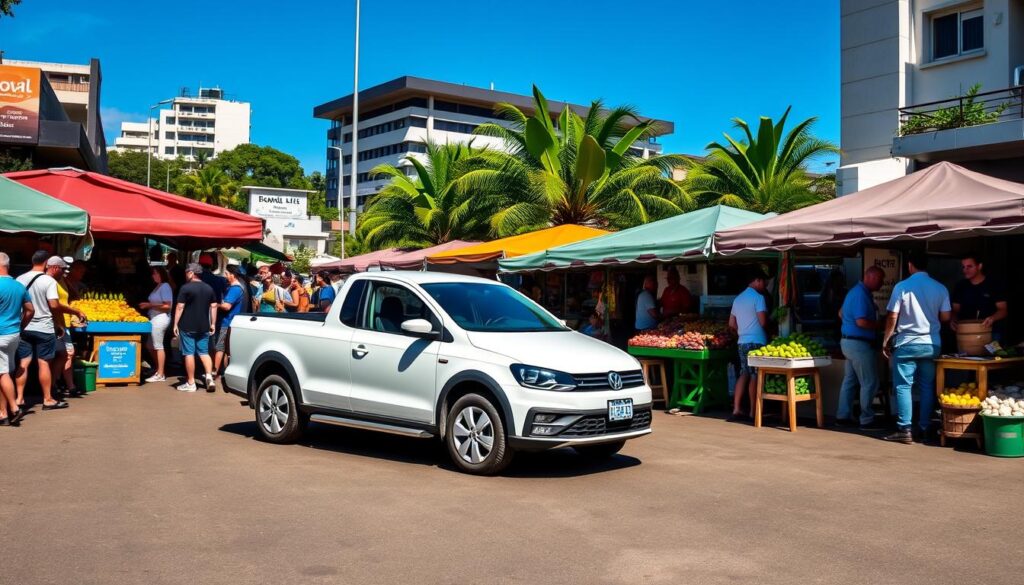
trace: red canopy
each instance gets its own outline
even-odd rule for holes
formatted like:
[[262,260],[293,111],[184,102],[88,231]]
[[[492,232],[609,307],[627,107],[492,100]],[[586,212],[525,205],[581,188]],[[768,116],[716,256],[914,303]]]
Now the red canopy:
[[263,223],[261,219],[247,214],[200,202],[104,175],[71,168],[56,168],[7,173],[5,176],[24,185],[85,210],[89,213],[91,231],[98,238],[122,238],[127,235],[146,236],[164,240],[186,249],[241,245],[263,240]]

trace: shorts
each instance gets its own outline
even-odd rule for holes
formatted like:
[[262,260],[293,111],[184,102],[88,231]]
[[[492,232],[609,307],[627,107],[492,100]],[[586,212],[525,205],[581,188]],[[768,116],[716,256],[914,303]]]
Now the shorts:
[[181,353],[183,357],[192,356],[205,355],[209,355],[209,341],[210,335],[207,333],[196,333],[181,331],[179,337]]
[[764,347],[764,344],[754,343],[750,343],[746,344],[738,344],[738,350],[740,362],[739,375],[755,375],[757,371],[756,367],[752,367],[748,365],[748,352]]
[[226,350],[228,334],[230,328],[229,327],[225,328],[222,328],[217,332],[214,347],[215,352],[225,352]]
[[6,374],[10,374],[17,370],[18,361],[17,356],[20,343],[20,333],[5,335],[0,335],[0,375]]
[[150,319],[151,329],[151,341],[152,345],[155,350],[165,350],[164,345],[166,332],[170,324],[170,316],[166,313],[161,313]]
[[35,331],[27,330],[22,332],[19,346],[17,352],[17,357],[19,361],[28,358],[33,358],[45,360],[51,360],[55,358],[57,341],[54,332],[46,333]]
[[56,354],[65,354],[70,356],[74,355],[74,347],[71,336],[70,331],[65,331],[64,335],[56,340]]

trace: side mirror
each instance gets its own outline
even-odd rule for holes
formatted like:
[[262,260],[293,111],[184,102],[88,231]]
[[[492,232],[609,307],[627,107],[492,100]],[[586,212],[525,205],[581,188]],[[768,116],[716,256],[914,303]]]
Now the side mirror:
[[433,330],[433,326],[428,320],[422,319],[412,319],[402,322],[401,327],[402,331],[411,335],[421,337],[435,337],[441,334]]

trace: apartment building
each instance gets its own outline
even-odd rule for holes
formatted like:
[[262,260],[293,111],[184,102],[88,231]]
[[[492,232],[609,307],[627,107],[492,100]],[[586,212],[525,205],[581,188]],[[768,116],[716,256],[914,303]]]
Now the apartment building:
[[[34,167],[71,166],[106,173],[107,163],[107,147],[104,135],[100,107],[102,77],[99,59],[92,59],[86,64],[55,63],[10,59],[0,56],[0,76],[4,79],[26,79],[34,88],[21,105],[32,111],[36,121],[28,134],[31,138],[14,142],[0,140],[0,148],[16,157],[31,158]],[[35,84],[31,83],[35,79],[40,81]]]
[[[414,174],[412,165],[403,159],[412,156],[422,158],[425,148],[424,143],[428,137],[436,143],[475,141],[473,145],[504,148],[503,142],[494,138],[471,135],[480,124],[495,122],[506,124],[505,120],[494,114],[494,106],[501,102],[511,103],[528,112],[532,112],[533,101],[531,96],[510,93],[414,77],[405,76],[361,91],[358,123],[357,200],[360,208],[365,204],[366,198],[380,190],[388,181],[370,177],[368,171],[379,164],[394,164],[410,175]],[[341,170],[344,200],[343,207],[348,201],[351,172],[351,161],[353,96],[349,95],[314,107],[314,117],[331,121],[327,135],[326,170],[328,206],[338,206],[338,177]],[[635,144],[631,150],[634,155],[646,157],[660,153],[662,146],[653,138],[648,141]],[[551,116],[557,116],[567,104],[551,101],[549,105]],[[671,122],[659,121],[661,135],[669,134],[675,129]],[[569,104],[577,112],[585,114],[587,107]],[[344,155],[339,159],[339,147]]]
[[161,109],[157,118],[144,122],[123,122],[113,150],[146,152],[148,148],[158,158],[172,159],[181,156],[187,160],[193,160],[196,155],[202,153],[211,158],[222,152],[250,142],[251,103],[225,99],[225,93],[219,88],[200,88],[197,95],[193,97],[187,88],[183,88],[179,96],[171,99],[165,108]]
[[[839,195],[856,192],[945,160],[994,176],[1024,182],[1024,107],[1021,100],[1024,80],[1024,0],[841,0],[841,165],[836,176]],[[980,85],[972,98],[971,88]]]

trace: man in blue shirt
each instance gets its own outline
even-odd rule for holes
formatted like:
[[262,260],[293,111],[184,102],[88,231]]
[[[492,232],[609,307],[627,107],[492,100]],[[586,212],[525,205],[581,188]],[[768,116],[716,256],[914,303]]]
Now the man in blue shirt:
[[950,297],[947,288],[927,275],[927,255],[914,252],[907,259],[909,277],[895,286],[887,308],[888,313],[884,339],[884,353],[893,361],[893,377],[898,411],[897,432],[885,437],[886,440],[909,444],[914,441],[911,430],[913,407],[911,390],[916,381],[920,394],[918,426],[923,436],[927,435],[935,399],[935,360],[941,353],[940,331],[942,322],[949,322],[951,315]]
[[657,282],[654,276],[649,275],[644,278],[643,287],[636,299],[635,329],[637,333],[657,328],[659,313],[657,307],[655,297],[657,290]]
[[0,252],[0,426],[9,426],[18,424],[23,414],[16,401],[14,375],[18,366],[17,353],[20,343],[20,334],[23,327],[29,323],[34,315],[34,306],[25,286],[9,275],[10,259],[7,254]]
[[837,426],[853,426],[852,416],[855,389],[860,386],[860,430],[865,431],[878,430],[875,424],[872,404],[879,385],[878,356],[875,344],[879,324],[878,313],[872,294],[880,289],[884,281],[885,273],[880,267],[872,266],[865,270],[862,280],[847,293],[839,313],[841,321],[841,349],[846,360],[844,377],[840,391],[836,419]]
[[749,397],[750,412],[753,413],[756,397],[757,378],[755,369],[748,365],[748,352],[767,345],[767,334],[765,328],[767,324],[767,308],[764,296],[767,280],[766,276],[757,268],[752,272],[748,287],[734,299],[729,319],[729,327],[738,333],[739,373],[734,390],[734,406],[730,421],[744,421],[750,418],[742,409],[744,394]]
[[226,354],[230,327],[233,318],[243,311],[247,311],[249,296],[245,280],[237,266],[227,266],[225,272],[228,286],[222,300],[218,305],[220,313],[217,335],[214,345],[214,378],[219,378]]

